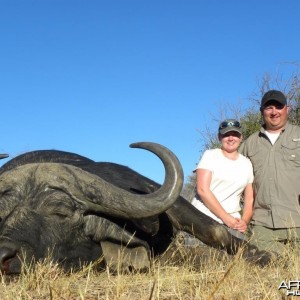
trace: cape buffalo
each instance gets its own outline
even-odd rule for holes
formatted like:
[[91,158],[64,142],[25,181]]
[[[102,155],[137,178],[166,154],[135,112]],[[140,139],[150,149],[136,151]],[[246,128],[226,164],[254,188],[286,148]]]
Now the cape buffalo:
[[259,251],[254,247],[230,235],[224,227],[194,208],[191,204],[180,196],[183,182],[183,173],[179,161],[171,151],[161,145],[148,142],[142,142],[129,145],[133,148],[141,148],[152,152],[160,158],[165,168],[165,180],[162,186],[125,166],[104,162],[96,162],[74,153],[52,150],[45,150],[29,152],[15,158],[0,167],[0,270],[5,274],[20,273],[24,263],[30,264],[50,256],[52,260],[60,264],[66,269],[74,269],[88,263],[97,261],[100,267],[117,262],[121,251],[126,257],[122,263],[122,267],[127,268],[141,269],[149,267],[150,255],[161,255],[170,244],[176,232],[182,230],[194,235],[206,244],[214,247],[226,249],[228,253],[234,254],[240,246],[244,246],[244,258],[258,260],[260,264],[267,264],[271,257],[267,253]]

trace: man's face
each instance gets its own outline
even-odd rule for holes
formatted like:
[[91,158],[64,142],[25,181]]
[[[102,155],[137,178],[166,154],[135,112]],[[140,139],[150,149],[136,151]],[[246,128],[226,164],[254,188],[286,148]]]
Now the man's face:
[[267,130],[276,132],[277,131],[281,131],[285,126],[288,118],[288,114],[289,108],[287,105],[283,105],[279,103],[276,101],[271,100],[262,108],[262,112],[266,127]]

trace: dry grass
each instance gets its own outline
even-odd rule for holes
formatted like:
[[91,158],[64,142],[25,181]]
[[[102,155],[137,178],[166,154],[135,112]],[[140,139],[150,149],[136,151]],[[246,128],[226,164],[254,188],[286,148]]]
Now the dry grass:
[[[220,255],[220,251],[207,248],[202,263],[196,267],[189,263],[182,263],[176,266],[169,262],[153,261],[151,269],[148,273],[126,274],[119,273],[111,274],[108,267],[105,272],[97,272],[90,266],[79,272],[68,274],[63,273],[57,266],[47,262],[38,265],[34,271],[26,270],[19,276],[1,276],[0,293],[0,299],[14,300],[37,299],[125,299],[135,300],[146,299],[230,299],[258,299],[286,299],[284,290],[279,291],[278,287],[282,280],[299,280],[299,258],[295,251],[290,251],[289,256],[285,261],[277,262],[267,268],[261,268],[245,262],[239,256],[231,257],[227,255]],[[180,249],[173,255],[183,254],[184,249]]]

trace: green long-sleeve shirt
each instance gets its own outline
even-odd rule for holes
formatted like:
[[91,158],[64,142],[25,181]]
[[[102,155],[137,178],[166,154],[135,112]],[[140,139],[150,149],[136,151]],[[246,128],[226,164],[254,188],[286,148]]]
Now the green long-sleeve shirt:
[[300,227],[300,127],[288,123],[285,128],[280,134],[273,146],[265,133],[265,130],[262,126],[261,130],[251,135],[241,146],[239,151],[250,159],[253,165],[254,173],[254,185],[255,197],[253,219],[254,223],[271,228],[281,228]]

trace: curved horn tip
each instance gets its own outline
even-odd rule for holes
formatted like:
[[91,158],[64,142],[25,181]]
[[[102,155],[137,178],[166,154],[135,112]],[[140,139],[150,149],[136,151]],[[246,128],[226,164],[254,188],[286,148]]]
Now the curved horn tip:
[[132,143],[128,146],[131,148],[140,148],[142,145],[143,144],[146,142],[134,142],[136,143]]
[[3,159],[9,157],[9,154],[0,154],[0,159]]

